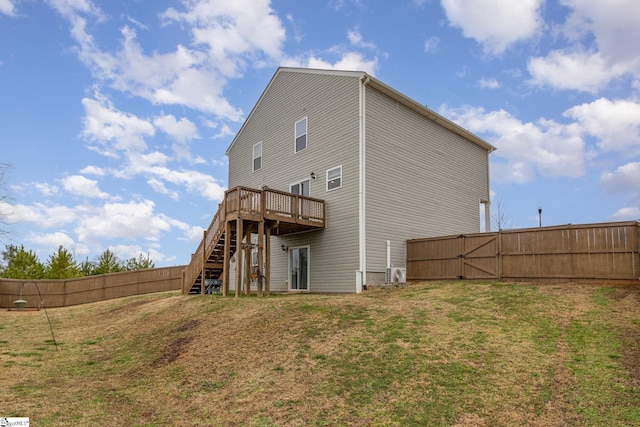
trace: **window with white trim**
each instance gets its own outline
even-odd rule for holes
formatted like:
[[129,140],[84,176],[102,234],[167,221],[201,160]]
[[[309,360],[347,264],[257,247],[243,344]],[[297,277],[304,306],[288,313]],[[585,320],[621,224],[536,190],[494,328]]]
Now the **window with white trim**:
[[291,193],[300,195],[305,196],[310,196],[310,179],[306,179],[301,181],[294,183],[290,185],[290,191]]
[[340,188],[342,187],[342,165],[337,167],[333,168],[326,171],[326,190],[328,191]]
[[295,154],[307,148],[307,117],[295,122]]
[[262,167],[262,142],[260,142],[253,145],[253,170],[254,172],[261,169]]

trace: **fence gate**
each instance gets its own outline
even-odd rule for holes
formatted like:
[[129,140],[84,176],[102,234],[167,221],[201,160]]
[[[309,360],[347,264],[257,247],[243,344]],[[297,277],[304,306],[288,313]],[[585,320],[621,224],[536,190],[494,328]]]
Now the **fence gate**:
[[457,278],[464,279],[499,279],[498,258],[498,244],[497,233],[483,233],[481,234],[462,235],[458,236],[460,240],[460,273]]

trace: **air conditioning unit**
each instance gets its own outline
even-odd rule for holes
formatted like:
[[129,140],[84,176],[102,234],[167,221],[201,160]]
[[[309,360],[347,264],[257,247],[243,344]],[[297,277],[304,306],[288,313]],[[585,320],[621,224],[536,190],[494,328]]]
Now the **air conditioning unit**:
[[391,267],[386,269],[386,275],[385,279],[386,283],[396,283],[401,284],[406,283],[406,268],[395,267]]

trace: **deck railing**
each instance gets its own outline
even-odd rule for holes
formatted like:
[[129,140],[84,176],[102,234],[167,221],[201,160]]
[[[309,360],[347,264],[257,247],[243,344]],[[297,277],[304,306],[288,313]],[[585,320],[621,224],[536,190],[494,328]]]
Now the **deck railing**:
[[293,222],[302,223],[306,223],[323,227],[325,226],[325,203],[323,200],[275,190],[264,190],[265,203],[263,214],[266,218],[277,220],[278,219],[289,219]]
[[205,256],[208,256],[224,231],[224,224],[223,217],[225,210],[225,200],[219,206],[217,211],[212,220],[208,228],[203,234],[203,238],[195,252],[192,255],[191,260],[185,270],[182,293],[186,294],[198,276],[201,272],[205,262]]
[[208,229],[204,232],[202,241],[192,256],[191,261],[185,270],[185,278],[183,286],[183,293],[187,293],[202,270],[209,256],[222,235],[225,222],[239,218],[255,221],[261,221],[267,219],[321,228],[325,227],[325,204],[323,200],[270,189],[261,190],[244,187],[236,187],[226,191],[224,200],[220,205]]

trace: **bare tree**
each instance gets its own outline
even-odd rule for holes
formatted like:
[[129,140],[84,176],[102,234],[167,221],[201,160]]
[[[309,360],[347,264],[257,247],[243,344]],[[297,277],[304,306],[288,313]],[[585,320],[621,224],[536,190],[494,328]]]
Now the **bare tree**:
[[491,223],[492,229],[497,230],[507,229],[512,228],[512,223],[507,211],[507,206],[505,200],[501,197],[503,196],[499,196],[491,202]]
[[10,230],[10,224],[7,219],[8,213],[4,208],[8,205],[11,200],[8,190],[8,176],[7,172],[10,167],[10,164],[4,163],[0,163],[0,239],[4,238],[9,234]]

